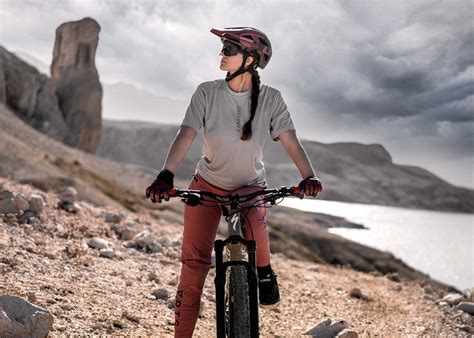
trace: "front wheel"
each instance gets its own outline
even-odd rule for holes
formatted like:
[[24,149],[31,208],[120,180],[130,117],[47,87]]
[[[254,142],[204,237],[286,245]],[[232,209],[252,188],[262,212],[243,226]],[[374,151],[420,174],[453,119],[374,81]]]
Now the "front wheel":
[[250,317],[249,288],[247,277],[247,269],[243,266],[231,266],[227,269],[226,280],[226,293],[225,297],[226,321],[227,335],[230,337],[251,337]]

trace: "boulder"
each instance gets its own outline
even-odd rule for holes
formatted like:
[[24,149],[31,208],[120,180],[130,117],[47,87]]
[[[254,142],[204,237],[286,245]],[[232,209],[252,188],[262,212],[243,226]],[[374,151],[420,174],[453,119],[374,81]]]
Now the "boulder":
[[2,337],[35,337],[42,338],[47,337],[50,330],[53,324],[53,317],[49,311],[32,304],[25,300],[19,297],[8,295],[0,296],[0,332]]
[[85,18],[78,21],[62,23],[56,30],[56,36],[51,69],[52,83],[58,99],[59,107],[72,134],[74,145],[80,149],[93,153],[99,145],[101,130],[101,111],[102,89],[95,63],[95,56],[98,43],[100,28],[99,24],[92,18]]
[[474,315],[474,303],[470,302],[462,302],[457,305],[457,309],[465,312],[471,314],[469,315]]

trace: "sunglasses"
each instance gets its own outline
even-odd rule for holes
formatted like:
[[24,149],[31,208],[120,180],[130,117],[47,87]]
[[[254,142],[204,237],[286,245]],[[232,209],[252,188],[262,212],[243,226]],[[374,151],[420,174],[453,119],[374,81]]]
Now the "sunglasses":
[[222,55],[227,56],[234,56],[238,54],[238,53],[242,53],[242,49],[237,46],[238,45],[230,44],[225,44],[222,49],[221,52]]

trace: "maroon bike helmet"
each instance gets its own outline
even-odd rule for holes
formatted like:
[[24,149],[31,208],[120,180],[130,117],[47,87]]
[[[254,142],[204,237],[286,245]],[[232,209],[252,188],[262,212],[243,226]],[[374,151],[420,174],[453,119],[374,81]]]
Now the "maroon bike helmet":
[[245,51],[259,60],[257,66],[263,70],[268,63],[272,55],[272,49],[270,41],[266,35],[260,30],[250,27],[229,27],[222,29],[211,29],[212,33],[220,37],[224,41],[228,41],[236,44]]

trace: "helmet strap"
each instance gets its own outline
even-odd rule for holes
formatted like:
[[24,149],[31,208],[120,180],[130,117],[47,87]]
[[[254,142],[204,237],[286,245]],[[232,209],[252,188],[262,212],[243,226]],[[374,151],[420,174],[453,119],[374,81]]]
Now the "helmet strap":
[[250,72],[252,67],[253,67],[253,64],[249,65],[249,66],[247,69],[245,66],[246,61],[249,56],[246,52],[243,56],[243,60],[242,64],[238,70],[231,75],[228,71],[225,80],[227,82],[228,82],[240,75],[245,73],[246,72]]

